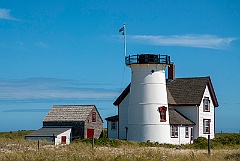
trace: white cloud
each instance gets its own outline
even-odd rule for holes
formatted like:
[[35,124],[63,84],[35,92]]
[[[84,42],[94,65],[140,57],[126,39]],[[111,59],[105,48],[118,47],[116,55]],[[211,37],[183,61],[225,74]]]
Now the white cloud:
[[43,48],[47,49],[45,48],[49,48],[49,46],[45,43],[40,41],[40,42],[35,43],[35,45],[39,47]]
[[94,88],[95,84],[89,85],[78,83],[75,81],[58,79],[48,78],[30,78],[32,79],[18,80],[0,80],[0,101],[26,101],[30,102],[36,100],[40,100],[44,101],[55,100],[84,100],[92,99],[97,100],[105,100],[112,99],[116,98],[119,93],[114,90],[116,89],[110,89],[95,87]]
[[6,9],[0,9],[0,19],[11,20],[12,20],[18,21],[19,20],[15,18],[10,15],[10,10]]
[[202,48],[221,49],[225,49],[229,47],[231,42],[239,38],[230,37],[226,38],[224,38],[218,37],[214,35],[181,35],[161,36],[163,35],[158,36],[146,35],[127,35],[128,42],[139,43],[148,45],[163,46],[176,46],[193,47]]

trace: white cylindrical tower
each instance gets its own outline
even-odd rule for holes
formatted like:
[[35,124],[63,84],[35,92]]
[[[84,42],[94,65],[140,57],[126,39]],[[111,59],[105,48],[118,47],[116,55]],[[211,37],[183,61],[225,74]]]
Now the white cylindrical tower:
[[133,141],[145,142],[147,141],[163,143],[170,143],[170,135],[169,114],[167,96],[165,74],[165,69],[170,63],[170,57],[166,55],[144,54],[139,55],[126,56],[126,64],[131,68],[132,72],[131,81],[130,96],[128,114],[128,134],[127,139]]

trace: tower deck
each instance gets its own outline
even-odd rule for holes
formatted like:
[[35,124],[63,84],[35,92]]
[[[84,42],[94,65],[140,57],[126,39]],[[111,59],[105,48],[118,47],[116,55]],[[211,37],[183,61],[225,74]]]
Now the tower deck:
[[125,61],[126,65],[137,64],[167,64],[167,65],[171,64],[170,58],[171,57],[167,55],[153,54],[137,54],[135,55],[130,55],[125,57]]

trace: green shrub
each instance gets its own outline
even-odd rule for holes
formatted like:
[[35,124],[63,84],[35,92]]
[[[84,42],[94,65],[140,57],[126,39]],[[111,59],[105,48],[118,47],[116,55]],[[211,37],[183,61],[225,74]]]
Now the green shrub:
[[240,134],[232,133],[224,133],[222,134],[217,134],[215,139],[213,140],[223,145],[240,145]]
[[200,149],[206,149],[208,146],[208,140],[204,137],[197,137],[199,138],[195,139],[193,144],[195,148]]

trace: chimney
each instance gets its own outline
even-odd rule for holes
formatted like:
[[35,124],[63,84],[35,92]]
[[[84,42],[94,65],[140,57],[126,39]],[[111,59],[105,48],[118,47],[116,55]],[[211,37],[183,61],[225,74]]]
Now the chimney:
[[174,80],[175,78],[175,64],[171,63],[173,64],[170,64],[169,68],[168,66],[168,79],[170,80]]

